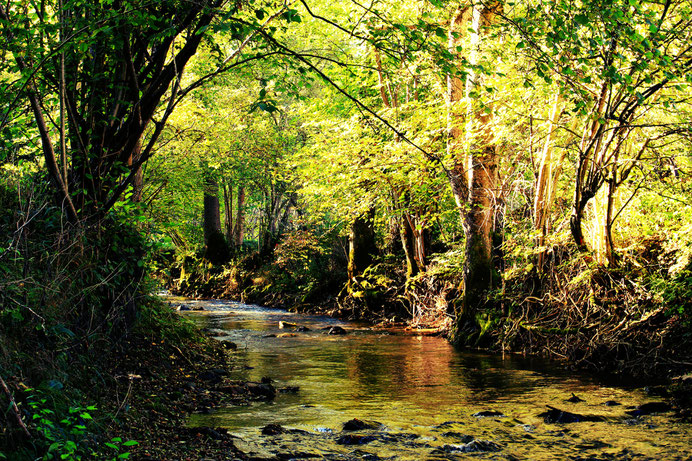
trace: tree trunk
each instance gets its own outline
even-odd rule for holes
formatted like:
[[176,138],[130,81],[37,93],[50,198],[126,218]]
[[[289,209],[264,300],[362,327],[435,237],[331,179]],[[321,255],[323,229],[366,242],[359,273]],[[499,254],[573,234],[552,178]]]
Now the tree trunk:
[[227,261],[230,256],[228,246],[222,232],[220,216],[219,188],[218,183],[211,172],[207,172],[205,176],[204,199],[204,220],[203,224],[206,249],[205,250],[205,257],[214,264],[221,264]]
[[368,211],[356,217],[350,226],[349,241],[348,276],[349,292],[356,276],[360,275],[367,267],[371,265],[377,252],[377,248],[375,242],[375,233],[373,221],[375,213],[372,207]]
[[210,236],[214,233],[221,233],[220,210],[220,204],[218,195],[219,191],[218,183],[211,173],[207,173],[205,177],[204,198],[204,208],[204,235],[205,243],[208,244]]
[[225,235],[230,247],[234,247],[235,245],[233,223],[233,188],[232,184],[228,184],[228,182],[224,182],[223,186],[224,204],[225,215],[224,219]]
[[[144,185],[143,169],[141,165],[137,167],[137,168],[132,184],[133,190],[132,201],[137,203],[142,201],[142,196]],[[133,164],[138,162],[140,158],[141,152],[141,142],[138,142],[133,152],[130,156],[128,160],[128,167],[132,167]]]
[[[462,102],[464,98],[464,82],[456,75],[450,73],[447,77],[447,114],[448,136],[446,149],[448,157],[454,159],[454,164],[447,173],[452,193],[462,220],[464,219],[466,205],[468,198],[468,185],[467,169],[468,163],[463,153],[464,147],[464,132],[465,112]],[[451,21],[448,35],[450,52],[458,56],[456,49],[461,43],[460,37],[466,23],[470,20],[472,9],[468,7],[456,12]]]
[[236,219],[234,231],[233,233],[235,246],[238,248],[241,248],[243,243],[244,238],[245,216],[245,187],[239,184],[238,189],[237,200]]
[[554,133],[557,127],[558,122],[562,112],[560,94],[556,93],[554,102],[549,119],[548,131],[542,153],[536,187],[536,193],[534,203],[534,228],[540,233],[535,243],[539,249],[537,260],[537,265],[538,271],[542,271],[545,259],[546,252],[543,248],[548,230],[548,219],[554,196],[555,186],[561,170],[561,165],[563,157],[556,163],[553,158]]
[[418,217],[409,213],[404,213],[404,219],[411,232],[413,244],[413,256],[419,272],[425,272],[427,268],[426,248],[427,248],[426,244],[428,239],[427,234],[429,233],[425,227],[425,222],[421,222]]
[[390,100],[387,93],[387,89],[383,72],[381,58],[380,50],[376,47],[373,48],[378,76],[378,83],[381,99],[385,108],[391,107]]
[[411,228],[410,224],[407,219],[402,219],[400,227],[400,232],[401,240],[404,251],[406,263],[406,275],[407,281],[419,273],[419,269],[415,257],[415,246],[413,230]]
[[594,197],[603,181],[596,176],[600,174],[597,163],[593,158],[601,143],[605,127],[601,122],[608,91],[605,81],[602,86],[599,98],[591,114],[592,122],[586,123],[580,144],[573,201],[572,212],[570,219],[570,231],[579,251],[586,253],[588,249],[582,227],[584,211],[589,201]]
[[497,167],[495,161],[495,146],[491,145],[482,149],[481,154],[474,154],[469,207],[464,224],[464,229],[466,237],[464,277],[464,296],[461,313],[463,317],[470,317],[484,303],[486,294],[493,286],[493,240],[494,206],[493,192],[496,182]]
[[[486,5],[477,4],[456,13],[450,27],[450,47],[455,51],[457,42],[453,33],[462,30],[470,15],[472,21],[468,73],[463,91],[467,102],[465,138],[462,134],[463,115],[458,103],[462,95],[461,81],[453,75],[448,78],[448,114],[449,132],[448,155],[456,161],[449,174],[451,188],[460,211],[466,240],[463,285],[463,297],[456,312],[457,316],[453,334],[455,342],[467,341],[464,331],[469,327],[476,331],[475,312],[485,304],[487,294],[493,287],[494,274],[493,253],[493,236],[495,200],[494,196],[497,185],[497,158],[495,142],[491,129],[492,113],[487,104],[483,107],[478,100],[477,90],[482,87],[482,76],[477,74],[473,66],[480,61],[481,39],[487,27],[492,24],[496,15],[502,8],[501,2],[493,2]],[[464,154],[464,143],[468,153]]]

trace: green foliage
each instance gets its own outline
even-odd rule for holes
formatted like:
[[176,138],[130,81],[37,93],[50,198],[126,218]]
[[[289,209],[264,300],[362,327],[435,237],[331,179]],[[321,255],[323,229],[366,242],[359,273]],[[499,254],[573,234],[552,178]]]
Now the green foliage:
[[[153,288],[143,278],[146,254],[154,247],[129,220],[139,221],[137,208],[124,203],[97,224],[82,228],[66,227],[60,210],[40,200],[41,184],[29,172],[0,179],[0,199],[3,205],[0,209],[1,240],[0,265],[0,369],[20,378],[32,388],[24,400],[24,408],[29,413],[30,431],[35,434],[33,446],[17,445],[10,437],[0,443],[4,453],[16,453],[9,459],[92,459],[96,452],[102,460],[101,427],[92,423],[93,407],[79,404],[85,393],[96,397],[104,379],[102,372],[108,352],[118,347],[118,339],[130,332],[139,315],[136,299]],[[121,450],[112,454],[113,458],[126,454]]]
[[460,282],[463,277],[464,263],[465,257],[463,249],[453,249],[446,252],[433,254],[430,258],[430,268],[426,274],[430,276],[437,277],[444,279]]
[[93,406],[83,407],[69,407],[64,414],[57,413],[54,409],[49,408],[48,400],[40,390],[28,389],[29,394],[26,398],[27,405],[32,413],[31,417],[33,429],[41,437],[35,442],[38,453],[45,452],[42,459],[47,460],[59,459],[66,460],[80,460],[90,455],[95,455],[92,445],[92,434],[87,430],[93,419],[90,413],[97,409]]
[[274,263],[278,270],[284,272],[287,279],[295,281],[299,285],[305,283],[310,274],[316,267],[320,258],[325,254],[326,249],[322,247],[318,238],[313,232],[306,230],[297,230],[286,234],[274,250]]
[[75,461],[96,458],[113,460],[128,459],[130,455],[127,449],[138,444],[134,439],[123,442],[121,438],[114,438],[106,442],[100,442],[92,413],[96,411],[96,406],[90,405],[85,407],[79,406],[71,406],[63,408],[56,399],[51,399],[49,394],[38,389],[26,389],[27,394],[24,400],[31,418],[30,428],[31,432],[38,435],[32,441],[36,453],[42,454],[41,460],[62,460]]
[[172,344],[178,344],[188,341],[196,341],[201,340],[197,328],[191,320],[179,316],[170,306],[157,296],[150,295],[142,298],[139,305],[138,320],[133,330],[144,336],[154,338],[152,340],[169,342]]

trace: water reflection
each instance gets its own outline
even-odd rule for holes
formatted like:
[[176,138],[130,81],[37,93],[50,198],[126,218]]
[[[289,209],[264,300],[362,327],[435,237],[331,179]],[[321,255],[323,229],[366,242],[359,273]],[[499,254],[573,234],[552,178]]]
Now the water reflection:
[[[460,454],[434,455],[433,450],[460,444],[459,434],[470,434],[474,437],[495,442],[502,446],[500,460],[512,456],[521,459],[576,459],[584,453],[621,459],[690,459],[690,429],[663,415],[627,422],[623,407],[642,403],[647,398],[640,393],[602,385],[589,378],[576,376],[548,362],[476,353],[459,353],[444,340],[434,337],[384,334],[356,324],[348,324],[324,317],[298,316],[280,311],[235,303],[215,302],[204,306],[210,310],[185,314],[225,339],[238,343],[238,362],[233,371],[233,378],[256,380],[268,375],[280,385],[299,385],[300,393],[279,395],[274,402],[222,409],[211,415],[194,415],[190,424],[227,427],[246,441],[240,447],[260,455],[275,454],[278,447],[289,452],[308,447],[325,457],[336,456],[340,459],[362,459],[365,453],[405,459],[453,459]],[[352,418],[372,419],[385,423],[389,440],[380,433],[370,442],[357,448],[335,444],[342,423]],[[545,424],[538,414],[545,410],[546,403],[569,411],[606,416],[612,423],[579,423],[566,426]],[[307,435],[283,435],[279,441],[259,435],[259,428],[270,423],[307,431]],[[279,329],[279,320],[305,325],[310,331],[283,336],[290,331]],[[476,418],[470,415],[478,411],[491,409],[506,414],[505,418]],[[328,336],[323,329],[337,324],[350,331],[346,336]],[[587,401],[580,404],[564,402],[574,391]],[[618,400],[622,407],[607,407],[601,404],[607,400]],[[409,434],[406,440],[396,438],[399,433]]]

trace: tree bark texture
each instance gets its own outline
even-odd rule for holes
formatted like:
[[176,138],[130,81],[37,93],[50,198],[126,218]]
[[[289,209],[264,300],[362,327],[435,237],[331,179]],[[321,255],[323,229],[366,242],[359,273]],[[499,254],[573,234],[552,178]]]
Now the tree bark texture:
[[557,93],[550,113],[549,120],[548,130],[541,156],[534,203],[534,227],[539,233],[536,243],[537,247],[540,249],[537,258],[537,267],[540,272],[543,268],[546,252],[543,248],[548,230],[548,219],[553,200],[556,187],[556,183],[561,171],[561,167],[564,156],[557,161],[554,160],[553,152],[554,148],[554,133],[557,128],[558,121],[562,113],[560,93]]
[[233,185],[225,181],[223,185],[224,209],[224,227],[226,238],[230,246],[235,246],[233,223]]
[[374,215],[374,209],[371,209],[355,218],[351,224],[349,236],[348,280],[350,288],[355,277],[363,273],[366,268],[371,265],[377,252],[377,247],[375,243],[375,233],[373,221]]
[[237,197],[236,220],[233,234],[235,246],[239,248],[242,246],[244,238],[245,216],[245,200],[246,196],[245,187],[239,184],[238,188]]
[[[448,76],[448,122],[449,128],[448,155],[454,162],[449,174],[450,185],[460,212],[466,240],[463,285],[463,297],[457,308],[454,338],[456,342],[465,341],[461,336],[466,327],[474,324],[473,318],[476,312],[485,302],[487,293],[493,286],[494,273],[493,246],[495,195],[498,180],[497,153],[491,126],[492,120],[492,107],[488,104],[482,105],[476,90],[482,87],[482,76],[477,74],[473,66],[480,61],[481,39],[487,27],[491,25],[503,5],[499,2],[492,2],[484,5],[477,4],[456,13],[451,21],[449,39],[451,50],[456,53],[457,42],[454,32],[460,34],[470,19],[471,23],[470,49],[468,53],[468,64],[465,85],[454,75]],[[467,102],[465,116],[460,103],[463,97]]]

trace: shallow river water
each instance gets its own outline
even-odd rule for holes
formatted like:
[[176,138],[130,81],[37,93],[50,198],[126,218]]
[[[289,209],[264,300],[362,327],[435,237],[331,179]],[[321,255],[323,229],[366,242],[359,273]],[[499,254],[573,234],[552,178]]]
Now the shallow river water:
[[[541,360],[457,351],[442,338],[387,332],[324,317],[299,315],[279,310],[226,301],[185,301],[187,305],[201,304],[205,310],[180,312],[216,333],[218,338],[233,341],[238,345],[237,362],[231,372],[231,378],[258,381],[265,377],[273,378],[275,387],[300,386],[297,393],[278,394],[274,401],[219,409],[210,415],[193,414],[189,425],[224,427],[239,438],[236,445],[248,454],[260,457],[277,457],[281,459],[393,459],[416,460],[453,459],[544,460],[564,459],[577,460],[692,460],[692,427],[675,419],[670,413],[634,417],[626,413],[638,405],[656,400],[640,390],[607,384],[587,376],[569,372],[556,365]],[[580,415],[595,416],[600,421],[548,424],[541,415],[548,405]],[[377,421],[382,427],[354,432],[342,431],[343,423],[354,418]],[[261,428],[272,422],[292,431],[274,436],[261,435]],[[278,328],[280,320],[308,327],[311,331],[297,332]],[[337,325],[347,329],[348,335],[327,335],[323,328]],[[573,403],[566,400],[574,394],[585,401]],[[501,415],[482,417],[474,414],[491,411]],[[609,400],[620,405],[604,405]]]

